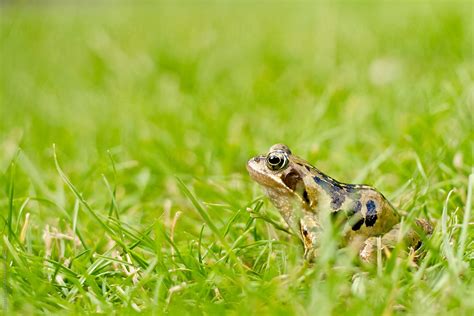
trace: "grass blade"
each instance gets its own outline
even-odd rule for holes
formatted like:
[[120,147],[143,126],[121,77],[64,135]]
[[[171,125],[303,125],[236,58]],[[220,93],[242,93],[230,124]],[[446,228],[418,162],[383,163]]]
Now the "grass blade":
[[472,193],[474,185],[474,174],[470,174],[468,181],[467,195],[467,199],[464,211],[464,213],[462,225],[460,238],[458,248],[458,260],[462,260],[464,253],[465,247],[468,231],[468,227],[470,219],[470,213],[472,209]]

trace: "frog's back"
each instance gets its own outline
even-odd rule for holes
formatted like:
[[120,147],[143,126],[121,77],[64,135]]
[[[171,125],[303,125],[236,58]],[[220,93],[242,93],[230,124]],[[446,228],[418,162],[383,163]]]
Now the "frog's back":
[[393,226],[400,222],[400,215],[387,199],[378,191],[374,188],[366,185],[360,185],[340,184],[344,187],[357,187],[356,194],[353,195],[353,202],[346,211],[350,217],[350,226],[351,228],[348,235],[352,235],[354,234],[368,236],[376,236],[381,235],[391,230]]
[[326,175],[312,166],[311,171],[311,179],[319,189],[318,198],[314,198],[318,202],[315,209],[316,213],[325,212],[329,212],[339,217],[347,218],[347,225],[349,228],[347,232],[348,236],[354,235],[363,236],[374,236],[381,235],[387,232],[400,221],[400,215],[387,199],[377,190],[370,186],[362,184],[352,184],[342,183]]

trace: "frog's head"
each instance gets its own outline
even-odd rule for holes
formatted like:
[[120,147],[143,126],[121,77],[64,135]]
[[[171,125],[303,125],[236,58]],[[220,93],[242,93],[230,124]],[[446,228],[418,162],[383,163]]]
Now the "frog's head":
[[317,199],[314,188],[310,188],[313,181],[308,181],[308,188],[305,184],[305,179],[312,179],[311,174],[313,167],[304,160],[298,157],[293,155],[288,147],[282,144],[276,144],[271,147],[266,155],[261,155],[250,159],[247,164],[247,168],[251,177],[263,187],[274,205],[279,209],[282,215],[292,230],[299,235],[303,242],[305,247],[305,257],[309,259],[314,257],[317,240],[317,236],[316,232],[319,228],[316,218],[309,213],[302,212],[303,209],[310,210],[314,207]]
[[293,155],[288,147],[282,144],[276,144],[271,147],[267,155],[260,155],[250,159],[247,164],[247,169],[251,177],[257,182],[264,187],[272,200],[276,204],[282,201],[275,201],[275,197],[279,197],[279,199],[293,197],[300,201],[304,207],[309,207],[310,203],[303,179],[305,174],[309,172],[309,170],[307,162]]

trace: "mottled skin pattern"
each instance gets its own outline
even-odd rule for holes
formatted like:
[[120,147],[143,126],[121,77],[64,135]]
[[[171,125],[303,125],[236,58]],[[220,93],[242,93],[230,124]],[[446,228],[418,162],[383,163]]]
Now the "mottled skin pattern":
[[[350,245],[358,251],[361,258],[365,261],[373,261],[376,253],[376,237],[381,236],[382,247],[393,248],[398,240],[401,216],[384,196],[374,188],[366,185],[358,185],[341,183],[326,175],[301,158],[293,155],[287,146],[278,144],[271,147],[268,154],[255,157],[248,161],[247,168],[252,178],[262,186],[273,203],[279,210],[281,214],[292,230],[298,234],[302,240],[305,248],[305,257],[311,261],[317,254],[319,232],[323,229],[325,218],[330,218],[340,224],[343,244]],[[408,232],[403,239],[412,248],[420,247],[421,237],[413,230]],[[418,227],[427,234],[431,233],[432,228],[428,222],[423,220],[417,220]]]

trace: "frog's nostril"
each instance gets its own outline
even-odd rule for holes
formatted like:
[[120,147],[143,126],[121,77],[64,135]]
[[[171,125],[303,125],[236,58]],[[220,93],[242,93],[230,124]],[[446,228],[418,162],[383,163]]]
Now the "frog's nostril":
[[256,163],[259,163],[261,159],[260,157],[255,157],[254,160]]

